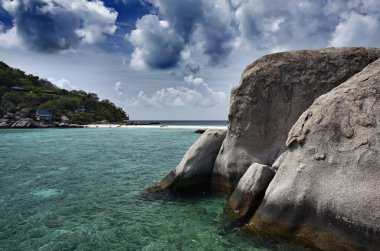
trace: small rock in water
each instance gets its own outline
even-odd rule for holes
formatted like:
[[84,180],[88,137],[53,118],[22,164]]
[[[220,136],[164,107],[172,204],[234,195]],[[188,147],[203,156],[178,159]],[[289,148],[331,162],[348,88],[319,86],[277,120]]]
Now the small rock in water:
[[194,131],[194,133],[202,134],[208,129],[196,129],[198,130]]

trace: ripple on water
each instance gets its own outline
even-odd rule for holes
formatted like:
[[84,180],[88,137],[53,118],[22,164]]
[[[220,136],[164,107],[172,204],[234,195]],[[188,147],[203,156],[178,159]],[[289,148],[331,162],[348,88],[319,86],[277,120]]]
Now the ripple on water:
[[61,195],[63,192],[64,191],[60,190],[54,188],[50,188],[48,189],[43,189],[32,192],[33,195],[43,198],[48,198]]

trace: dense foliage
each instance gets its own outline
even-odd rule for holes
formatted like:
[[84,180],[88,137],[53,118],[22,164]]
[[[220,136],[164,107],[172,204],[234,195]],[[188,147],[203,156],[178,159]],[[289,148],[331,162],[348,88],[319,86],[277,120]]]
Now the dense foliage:
[[[12,68],[0,61],[0,109],[4,112],[10,112],[14,113],[23,108],[32,108],[36,109],[41,108],[47,109],[53,113],[53,120],[59,121],[62,115],[66,115],[72,122],[90,122],[106,120],[110,122],[120,121],[126,118],[125,112],[108,100],[103,100],[99,101],[96,94],[77,90],[69,91],[59,88],[48,81],[32,75],[28,75],[21,70]],[[20,87],[25,89],[21,91],[14,91],[11,87]],[[77,112],[78,107],[83,107],[86,111]]]

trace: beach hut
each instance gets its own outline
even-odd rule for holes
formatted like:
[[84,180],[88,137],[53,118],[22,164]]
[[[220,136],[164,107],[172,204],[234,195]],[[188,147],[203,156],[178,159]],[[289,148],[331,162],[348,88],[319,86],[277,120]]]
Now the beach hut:
[[37,109],[36,112],[36,119],[39,120],[51,121],[53,116],[53,115],[49,110],[45,109]]
[[43,90],[42,92],[46,94],[55,94],[57,93],[51,90]]
[[27,90],[25,88],[16,86],[14,86],[10,88],[12,90],[10,91],[17,92],[24,92]]

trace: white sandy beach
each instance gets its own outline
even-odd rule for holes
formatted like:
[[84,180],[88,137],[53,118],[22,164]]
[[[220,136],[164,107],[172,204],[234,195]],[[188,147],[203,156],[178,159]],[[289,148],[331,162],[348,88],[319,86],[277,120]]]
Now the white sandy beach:
[[87,124],[89,125],[84,125],[85,128],[144,128],[149,129],[147,128],[153,129],[151,128],[164,129],[227,129],[227,126],[216,126],[204,125],[206,126],[198,125],[128,125],[108,124]]

